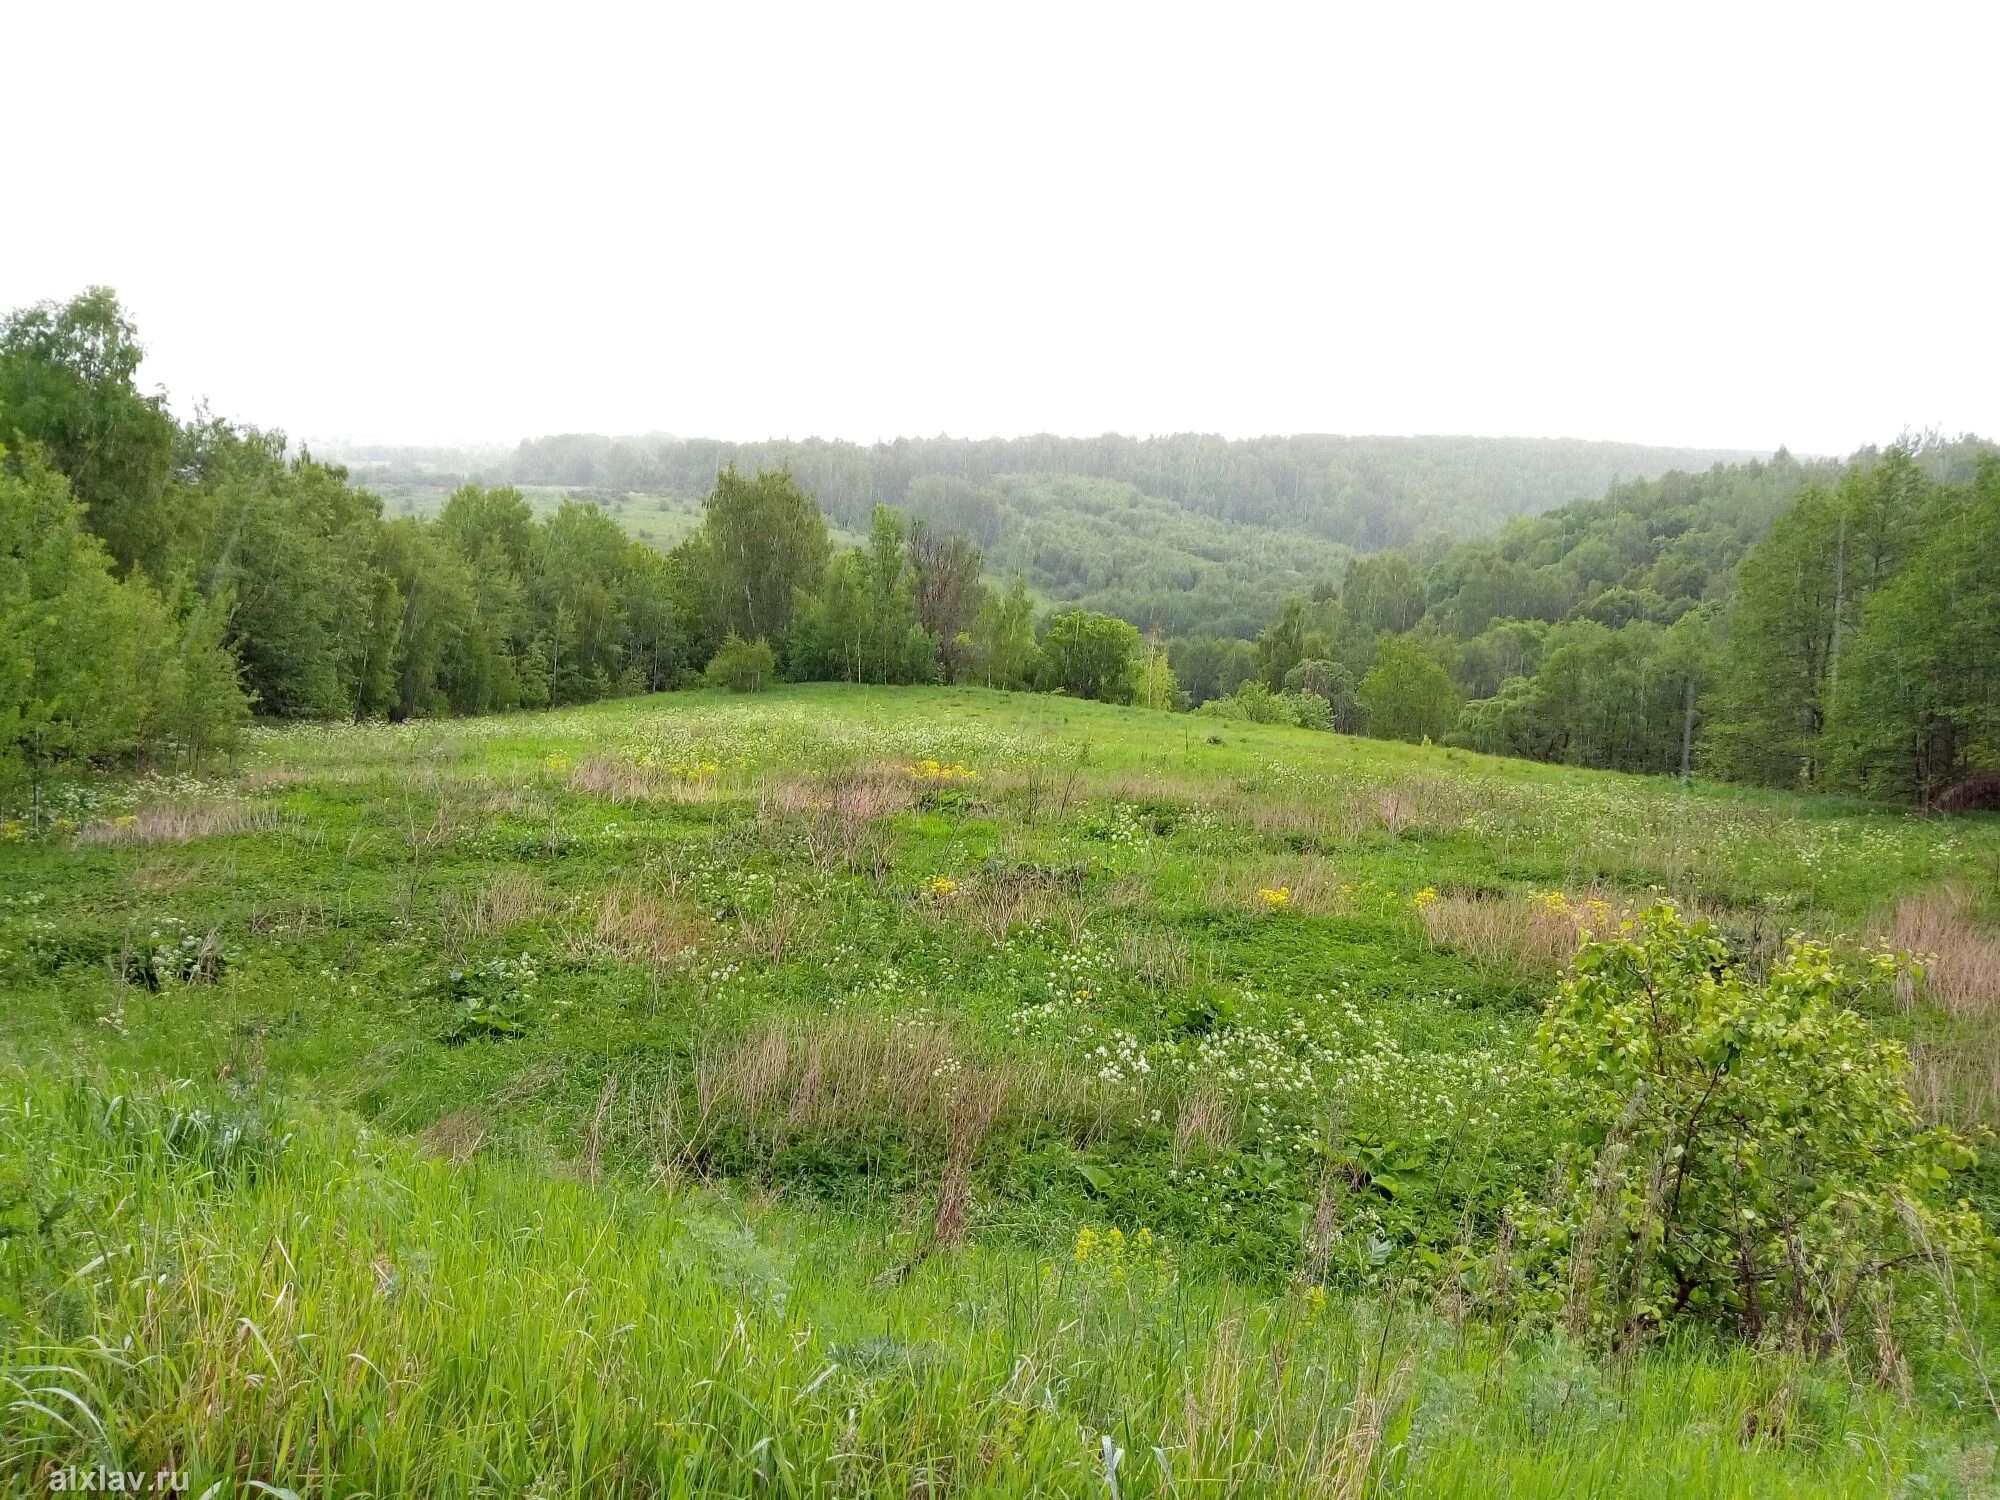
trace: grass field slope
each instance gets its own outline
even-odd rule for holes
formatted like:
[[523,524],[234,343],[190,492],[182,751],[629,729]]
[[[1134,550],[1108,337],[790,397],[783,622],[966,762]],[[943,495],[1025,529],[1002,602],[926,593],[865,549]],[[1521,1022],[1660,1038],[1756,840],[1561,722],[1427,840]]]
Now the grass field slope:
[[1670,899],[1752,973],[1776,972],[1793,934],[1882,983],[1854,991],[1869,1028],[1905,1045],[1915,1109],[1972,1143],[1947,1195],[1991,1222],[2000,1191],[1986,1132],[2000,1110],[1999,820],[1922,818],[1849,803],[1567,769],[1300,730],[978,690],[818,688],[633,698],[539,716],[253,730],[235,764],[200,776],[82,780],[47,790],[43,818],[0,827],[0,1493],[48,1494],[86,1471],[174,1471],[195,1495],[1931,1496],[1992,1494],[2000,1416],[1988,1377],[2000,1344],[1989,1275],[1938,1261],[1915,1332],[1857,1311],[1831,1336],[1743,1338],[1664,1315],[1607,1344],[1577,1283],[1509,1287],[1514,1242],[1564,1169],[1570,1092],[1537,1029],[1578,948]]

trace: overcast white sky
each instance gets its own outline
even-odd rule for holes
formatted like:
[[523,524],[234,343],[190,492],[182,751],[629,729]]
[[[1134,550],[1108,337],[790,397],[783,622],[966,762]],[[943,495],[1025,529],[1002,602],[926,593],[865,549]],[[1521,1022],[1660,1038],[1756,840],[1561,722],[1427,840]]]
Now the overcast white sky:
[[1922,424],[2000,434],[2000,117],[1994,102],[2000,4],[1245,5],[639,5],[429,6],[20,4],[10,10],[0,117],[15,165],[0,242],[0,308],[110,283],[141,325],[149,384],[294,436],[457,442],[576,430],[766,437],[1202,431],[1531,434],[1838,453]]

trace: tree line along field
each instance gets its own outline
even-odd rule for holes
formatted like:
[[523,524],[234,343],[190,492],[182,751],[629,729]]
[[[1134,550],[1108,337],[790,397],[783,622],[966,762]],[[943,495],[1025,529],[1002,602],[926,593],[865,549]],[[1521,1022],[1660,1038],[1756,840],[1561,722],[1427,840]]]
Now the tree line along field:
[[[1739,1309],[1603,1316],[1608,1298],[1526,1241],[1565,1235],[1566,1268],[1607,1228],[1615,1149],[1576,1176],[1588,1077],[1565,1072],[1556,1015],[1579,938],[1613,944],[1664,897],[1710,922],[1729,965],[1806,986],[1785,942],[1817,939],[1873,1035],[1904,1043],[1915,1112],[1968,1142],[1926,1223],[1992,1220],[2000,823],[1911,816],[1858,803],[1593,772],[1263,725],[976,689],[816,686],[745,696],[682,692],[528,716],[250,729],[234,760],[199,777],[73,775],[46,788],[48,826],[0,829],[0,1373],[0,1487],[36,1494],[65,1466],[186,1469],[197,1493],[394,1494],[1775,1495],[1988,1494],[1996,1472],[1990,1263],[1923,1243],[1879,1267],[1818,1263],[1797,1285],[1901,1288],[1745,1337]],[[1557,1212],[1561,1183],[1582,1187],[1580,1217]],[[1837,1060],[1838,1025],[1809,1044]]]

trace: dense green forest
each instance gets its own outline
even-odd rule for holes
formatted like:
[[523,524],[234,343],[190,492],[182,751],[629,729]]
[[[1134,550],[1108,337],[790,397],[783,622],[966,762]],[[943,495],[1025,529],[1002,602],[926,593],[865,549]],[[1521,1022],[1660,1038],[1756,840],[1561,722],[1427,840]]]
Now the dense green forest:
[[1579,765],[1641,771],[1701,770],[1762,784],[1846,788],[1889,798],[1926,802],[1969,775],[2000,764],[2000,455],[1987,441],[1925,436],[1839,462],[1776,458],[1613,486],[1606,497],[1513,522],[1495,539],[1360,558],[1335,592],[1290,602],[1253,642],[1176,640],[1172,656],[1184,687],[1214,713],[1298,717],[1296,688],[1322,698],[1341,727]]
[[[290,449],[283,437],[208,417],[181,423],[134,383],[141,349],[113,294],[100,290],[23,310],[0,325],[0,514],[7,572],[0,579],[0,762],[36,786],[50,765],[131,755],[193,762],[251,718],[403,718],[554,706],[702,682],[753,691],[778,678],[879,683],[969,682],[1253,718],[1628,771],[1703,770],[1738,779],[1925,801],[2000,759],[2000,458],[1981,440],[1925,437],[1843,462],[1776,457],[1612,484],[1603,497],[1516,519],[1485,540],[1428,534],[1411,547],[1348,559],[1345,546],[1385,485],[1406,497],[1394,527],[1472,527],[1581,466],[1638,460],[1641,449],[1414,440],[1411,447],[1315,438],[1232,445],[1199,439],[746,447],[663,442],[627,482],[702,485],[706,496],[670,550],[635,538],[607,507],[570,497],[537,507],[514,485],[457,484],[431,513],[393,516],[342,467]],[[554,439],[513,456],[523,476],[598,481],[618,445]],[[1125,598],[1120,609],[1039,608],[1038,593]],[[1207,567],[1176,573],[1178,552],[1206,549]],[[1012,464],[1072,471],[1050,478],[1004,472]]]
[[982,548],[993,577],[1023,576],[1037,598],[1106,612],[1168,634],[1252,635],[1286,598],[1332,582],[1353,552],[1490,533],[1508,519],[1602,490],[1612,481],[1747,456],[1712,451],[1545,439],[1297,436],[1235,441],[1192,434],[1158,438],[905,439],[870,446],[820,441],[755,443],[568,435],[525,441],[513,452],[365,447],[333,450],[370,483],[414,510],[429,510],[462,481],[570,491],[604,502],[636,534],[656,538],[708,492],[717,471],[788,469],[840,531],[865,535],[876,506],[888,505],[933,528],[962,532]]

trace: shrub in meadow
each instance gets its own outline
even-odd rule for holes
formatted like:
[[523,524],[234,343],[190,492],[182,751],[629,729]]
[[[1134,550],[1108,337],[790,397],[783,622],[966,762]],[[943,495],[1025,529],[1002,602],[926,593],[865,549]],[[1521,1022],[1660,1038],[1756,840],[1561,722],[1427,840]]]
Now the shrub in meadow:
[[707,668],[706,675],[710,685],[738,693],[761,691],[775,680],[776,673],[775,655],[769,643],[761,637],[754,641],[746,641],[733,633],[726,638]]
[[1762,982],[1737,965],[1712,929],[1661,903],[1580,949],[1538,1031],[1539,1046],[1570,1100],[1566,1177],[1553,1205],[1520,1215],[1548,1310],[1560,1309],[1572,1328],[1621,1343],[1678,1320],[1709,1321],[1753,1339],[1775,1334],[1816,1347],[1837,1343],[1858,1316],[1879,1326],[1909,1305],[1907,1280],[1986,1252],[1981,1220],[1950,1193],[1952,1173],[1972,1164],[1972,1152],[1947,1130],[1924,1127],[1909,1097],[1907,1057],[1900,1043],[1880,1038],[1852,1003],[1889,974],[1844,968],[1826,947],[1797,938]]

